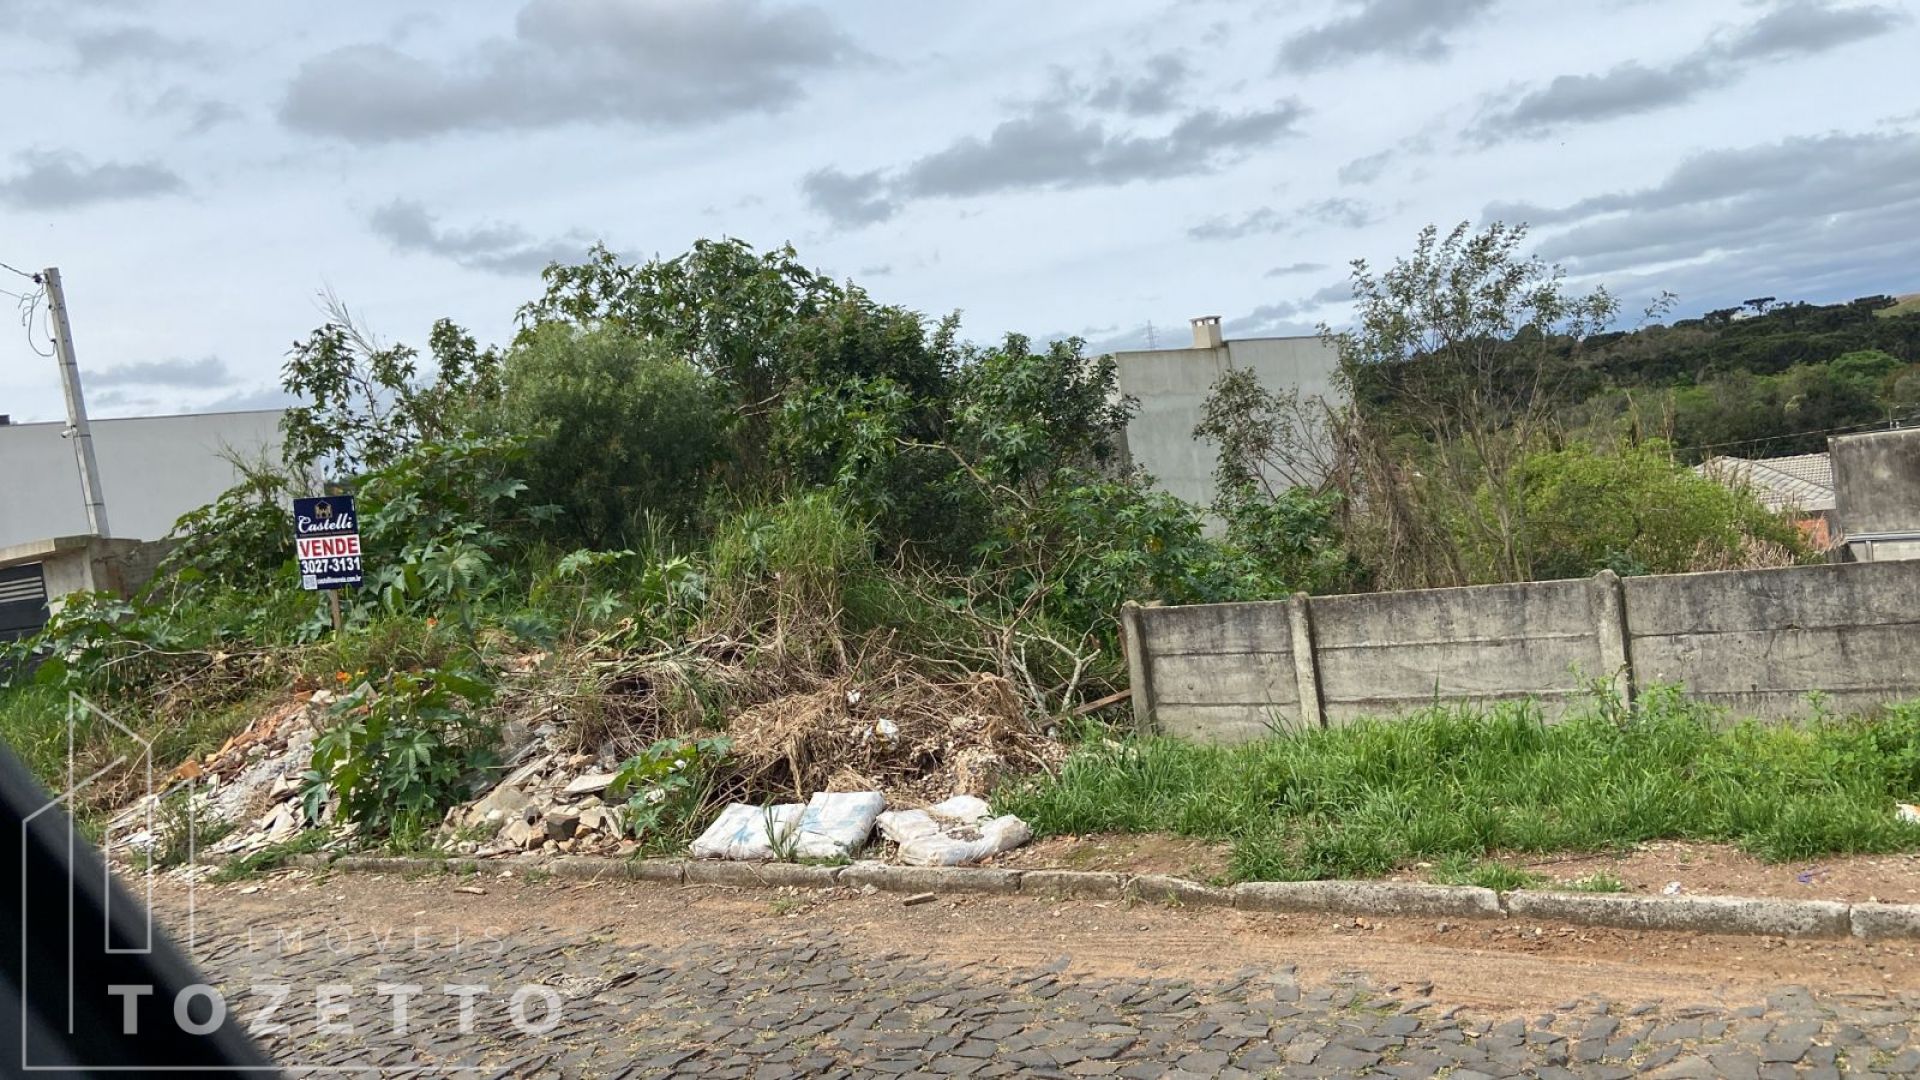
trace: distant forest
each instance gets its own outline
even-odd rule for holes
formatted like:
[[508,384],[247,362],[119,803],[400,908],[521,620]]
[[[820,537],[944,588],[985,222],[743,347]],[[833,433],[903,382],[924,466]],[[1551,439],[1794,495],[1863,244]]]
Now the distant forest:
[[1666,438],[1688,462],[1721,455],[1761,458],[1825,450],[1829,435],[1920,422],[1920,305],[1883,295],[1826,306],[1762,297],[1694,319],[1591,337],[1570,359],[1557,391],[1567,404],[1570,427],[1628,429],[1637,434]]

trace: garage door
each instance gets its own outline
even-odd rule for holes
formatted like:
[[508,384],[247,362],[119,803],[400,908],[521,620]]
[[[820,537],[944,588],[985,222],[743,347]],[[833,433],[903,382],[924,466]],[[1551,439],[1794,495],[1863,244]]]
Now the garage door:
[[30,636],[40,630],[48,620],[48,608],[42,567],[38,563],[0,569],[0,641],[8,641]]

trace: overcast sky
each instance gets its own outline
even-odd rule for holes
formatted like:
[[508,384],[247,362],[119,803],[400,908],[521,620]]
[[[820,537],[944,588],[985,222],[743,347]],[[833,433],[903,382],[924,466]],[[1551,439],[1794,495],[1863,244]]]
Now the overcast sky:
[[[1345,0],[900,3],[896,0],[535,0],[450,4],[341,0],[322,6],[203,0],[0,0],[0,84],[13,104],[0,121],[0,261],[25,270],[61,266],[96,416],[269,404],[287,346],[322,320],[315,296],[330,288],[384,338],[419,342],[440,315],[501,341],[548,259],[578,256],[593,239],[636,257],[677,253],[701,235],[795,244],[807,262],[931,315],[962,308],[969,336],[1080,334],[1103,346],[1183,342],[1190,315],[1224,314],[1230,336],[1305,332],[1342,316],[1348,260],[1390,261],[1427,222],[1530,221],[1539,253],[1620,292],[1631,310],[1665,288],[1691,313],[1761,295],[1822,301],[1920,289],[1920,31],[1909,0]],[[60,415],[58,378],[39,327],[0,329],[0,410],[20,420]],[[32,287],[0,270],[0,290]]]

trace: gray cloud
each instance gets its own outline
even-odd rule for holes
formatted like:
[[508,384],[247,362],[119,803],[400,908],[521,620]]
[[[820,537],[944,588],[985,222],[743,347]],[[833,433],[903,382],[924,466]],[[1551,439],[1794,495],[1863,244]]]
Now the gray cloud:
[[1364,227],[1380,220],[1380,214],[1377,209],[1362,201],[1345,197],[1334,197],[1309,204],[1301,208],[1300,215],[1329,226],[1355,229]]
[[143,198],[183,191],[185,183],[176,173],[156,163],[104,163],[95,166],[73,152],[32,150],[16,156],[23,168],[0,181],[0,201],[24,209],[64,209],[105,202]]
[[1361,201],[1344,197],[1334,197],[1302,205],[1284,213],[1269,207],[1259,207],[1238,217],[1216,216],[1188,228],[1189,238],[1205,241],[1238,239],[1250,236],[1291,232],[1298,234],[1313,224],[1344,228],[1361,228],[1379,220],[1378,210]]
[[182,86],[175,85],[162,92],[147,108],[148,115],[157,117],[178,116],[183,120],[184,134],[197,135],[203,134],[222,124],[237,120],[243,115],[240,109],[230,103],[200,96]]
[[540,128],[575,122],[619,122],[674,127],[694,126],[749,112],[778,110],[803,95],[801,77],[859,56],[851,42],[817,6],[772,6],[760,0],[707,0],[693,5],[668,0],[528,0],[518,14],[512,38],[487,41],[447,64],[410,55],[384,44],[349,45],[306,61],[294,75],[278,112],[283,123],[297,130],[367,143],[416,138],[456,131]]
[[1841,8],[1819,0],[1789,0],[1743,28],[1718,34],[1672,63],[1652,66],[1633,60],[1596,74],[1558,76],[1545,86],[1492,100],[1467,134],[1483,144],[1508,138],[1539,136],[1569,125],[1598,122],[1681,105],[1704,93],[1734,83],[1756,64],[1812,55],[1876,36],[1904,24],[1905,14],[1876,4]]
[[369,218],[370,228],[399,251],[440,256],[467,268],[511,276],[538,273],[550,263],[579,260],[590,245],[590,240],[580,233],[552,240],[539,240],[517,226],[498,222],[464,230],[439,226],[437,218],[417,201],[397,199],[375,210]]
[[1138,117],[1162,115],[1173,111],[1180,105],[1180,92],[1191,72],[1188,62],[1177,53],[1164,53],[1150,57],[1138,66],[1134,75],[1115,74],[1108,76],[1087,90],[1083,99],[1091,107]]
[[1282,301],[1258,306],[1243,316],[1222,320],[1223,333],[1231,337],[1264,336],[1296,336],[1309,335],[1317,332],[1315,325],[1296,318],[1306,310],[1302,304],[1290,301]]
[[121,26],[81,32],[72,39],[77,61],[82,68],[88,69],[125,64],[141,64],[156,65],[186,63],[202,59],[207,53],[207,47],[201,42],[173,37],[147,27],[137,26]]
[[1725,60],[1735,62],[1771,60],[1816,54],[1880,35],[1905,23],[1908,17],[1900,10],[1876,4],[1837,8],[1822,0],[1788,0],[1752,24],[1716,42],[1712,47]]
[[1330,304],[1350,302],[1354,298],[1351,282],[1343,280],[1329,284],[1316,291],[1310,298],[1313,303],[1320,304]]
[[1003,121],[986,138],[968,137],[908,165],[898,179],[901,191],[913,197],[962,197],[1002,191],[1109,185],[1210,172],[1240,151],[1266,146],[1292,133],[1304,110],[1290,100],[1271,108],[1232,115],[1208,108],[1187,115],[1163,136],[1140,136],[1110,129],[1100,120],[1080,121],[1061,111],[1046,111]]
[[1337,177],[1343,184],[1368,184],[1378,179],[1391,163],[1397,152],[1392,148],[1349,161],[1338,170]]
[[1265,272],[1264,277],[1274,278],[1314,272],[1326,269],[1326,264],[1311,262],[1296,262],[1291,264],[1275,267]]
[[1372,55],[1396,56],[1421,60],[1436,60],[1448,55],[1452,33],[1479,20],[1497,0],[1345,0],[1350,13],[1288,38],[1281,46],[1279,57],[1282,67],[1300,71],[1324,68],[1345,60]]
[[85,378],[88,384],[104,387],[151,386],[182,388],[215,388],[225,386],[232,380],[224,361],[210,356],[197,360],[174,359],[123,364],[88,372]]
[[199,405],[189,407],[186,411],[198,413],[264,410],[284,408],[301,404],[301,400],[277,386],[258,386],[251,388],[241,388]]
[[879,170],[850,174],[827,168],[808,173],[802,180],[801,189],[808,204],[841,227],[857,227],[884,221],[894,216],[900,208],[899,202],[887,194],[888,184]]
[[1144,135],[1119,128],[1102,117],[1083,118],[1057,106],[1036,106],[999,124],[986,137],[966,136],[893,172],[848,173],[834,168],[817,169],[802,179],[801,190],[811,206],[839,226],[854,227],[889,218],[908,201],[935,198],[963,198],[1003,192],[1084,188],[1211,173],[1252,150],[1293,135],[1305,110],[1290,99],[1268,108],[1233,114],[1210,108],[1189,112],[1162,134]]
[[1236,218],[1227,216],[1215,216],[1190,227],[1187,234],[1190,238],[1204,241],[1240,239],[1248,236],[1278,233],[1289,225],[1290,219],[1271,207],[1259,207]]
[[[1673,288],[1687,299],[1736,283],[1734,292],[1762,285],[1783,295],[1846,295],[1899,289],[1912,280],[1912,237],[1920,232],[1920,132],[1883,132],[1788,139],[1777,143],[1698,154],[1679,165],[1660,183],[1643,189],[1591,197],[1557,208],[1515,203],[1489,205],[1485,216],[1509,221],[1530,220],[1551,230],[1536,249],[1541,256],[1565,264],[1572,273],[1624,282],[1624,287]],[[1671,263],[1679,269],[1643,271]]]

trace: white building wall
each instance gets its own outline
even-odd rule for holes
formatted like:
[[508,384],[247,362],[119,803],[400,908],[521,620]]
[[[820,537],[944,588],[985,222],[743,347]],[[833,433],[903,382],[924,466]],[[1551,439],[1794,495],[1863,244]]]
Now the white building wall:
[[[91,424],[110,530],[115,537],[150,540],[166,536],[179,516],[211,501],[239,480],[239,473],[226,457],[229,450],[250,461],[280,456],[279,410],[93,420]],[[65,422],[0,425],[0,547],[55,537],[81,535],[89,531],[72,443],[62,437]]]
[[1230,370],[1251,369],[1262,386],[1273,392],[1297,391],[1301,399],[1339,400],[1337,352],[1317,336],[1228,340],[1219,347],[1122,352],[1114,354],[1120,391],[1138,400],[1138,411],[1125,432],[1127,452],[1134,465],[1152,476],[1159,487],[1187,501],[1206,507],[1214,498],[1213,474],[1219,451],[1211,441],[1194,440],[1192,433],[1204,415],[1204,405],[1218,377]]

